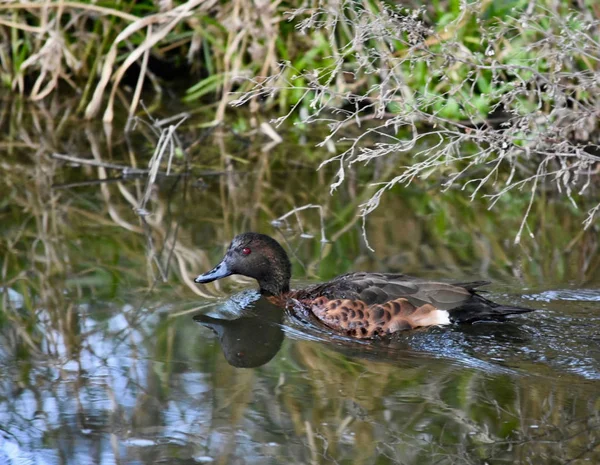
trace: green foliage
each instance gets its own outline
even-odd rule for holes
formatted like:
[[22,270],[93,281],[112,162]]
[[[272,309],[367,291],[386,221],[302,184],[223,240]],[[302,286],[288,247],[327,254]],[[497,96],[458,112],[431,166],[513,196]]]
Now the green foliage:
[[[548,9],[548,19],[541,15],[530,17],[531,25],[521,20],[530,3],[522,0],[435,1],[417,11],[376,0],[371,2],[345,1],[335,23],[327,16],[329,9],[300,9],[290,16],[296,2],[287,2],[258,11],[244,2],[222,2],[208,13],[201,5],[190,5],[193,16],[184,16],[152,49],[152,53],[163,60],[177,58],[180,64],[191,58],[191,68],[203,77],[187,91],[184,101],[230,99],[230,91],[245,92],[251,88],[250,83],[239,78],[256,76],[260,79],[278,72],[281,85],[277,96],[269,99],[284,113],[291,106],[311,112],[317,94],[305,91],[316,85],[345,93],[342,83],[352,84],[352,91],[373,94],[374,86],[382,84],[381,68],[400,66],[402,78],[420,102],[419,110],[452,119],[485,118],[504,92],[490,70],[476,70],[463,59],[475,59],[481,62],[532,66],[532,71],[521,70],[517,78],[528,81],[532,72],[547,72],[551,64],[539,58],[536,44],[542,37],[541,32],[552,28],[551,12],[569,12],[570,2],[540,4],[537,11]],[[159,4],[147,1],[125,3],[80,1],[59,9],[50,9],[48,18],[37,8],[27,8],[15,3],[2,7],[0,18],[14,27],[0,26],[10,48],[6,60],[0,60],[0,73],[5,84],[29,92],[23,85],[24,75],[52,74],[53,79],[39,77],[32,96],[38,98],[43,87],[52,92],[61,78],[75,86],[85,83],[80,110],[90,103],[89,93],[97,82],[100,64],[115,46],[117,53],[115,65],[123,62],[135,48],[144,48],[154,35],[141,26],[124,40],[114,41],[126,27],[140,22],[150,15],[161,15]],[[565,22],[571,32],[589,33],[580,17],[570,14]],[[49,20],[64,25],[58,37],[38,29]],[[55,47],[54,71],[43,58],[43,47]],[[458,61],[452,63],[444,52],[450,46]],[[590,63],[575,56],[574,61],[585,67]],[[398,111],[392,100],[388,106],[390,112]],[[515,78],[507,75],[503,79],[507,85]],[[427,48],[414,47],[424,40]],[[314,83],[309,73],[316,73]],[[288,64],[280,71],[281,62]],[[527,107],[526,101],[516,106]]]

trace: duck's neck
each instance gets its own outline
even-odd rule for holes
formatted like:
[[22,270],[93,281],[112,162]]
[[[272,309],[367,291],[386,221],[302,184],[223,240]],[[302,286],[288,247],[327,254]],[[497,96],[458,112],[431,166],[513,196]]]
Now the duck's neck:
[[268,282],[259,282],[261,295],[269,296],[279,296],[288,293],[290,289],[289,286],[289,281],[284,286],[282,283]]
[[260,287],[260,291],[263,295],[272,296],[277,296],[288,293],[290,289],[291,269],[291,264],[287,256],[282,254],[281,256],[271,258],[271,266],[268,271],[258,278],[257,279]]

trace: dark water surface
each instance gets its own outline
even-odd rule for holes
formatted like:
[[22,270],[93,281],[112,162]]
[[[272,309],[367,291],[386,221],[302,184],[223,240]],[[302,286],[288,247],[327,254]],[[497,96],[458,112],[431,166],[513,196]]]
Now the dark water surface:
[[[331,197],[327,187],[334,169],[314,170],[324,155],[293,128],[281,132],[287,143],[271,147],[261,133],[249,138],[202,129],[200,114],[178,132],[190,158],[187,172],[180,156],[173,163],[173,171],[187,176],[162,176],[148,192],[145,179],[106,167],[106,163],[145,167],[154,149],[156,135],[142,127],[127,137],[118,128],[72,125],[60,103],[31,109],[12,101],[10,112],[0,114],[3,133],[1,224],[2,238],[0,337],[0,464],[510,464],[600,464],[600,267],[597,226],[582,232],[581,219],[568,203],[549,194],[533,205],[528,232],[520,247],[512,244],[528,199],[513,193],[490,212],[484,202],[467,202],[465,192],[442,193],[423,184],[390,191],[365,226],[374,252],[364,246],[356,208],[368,198],[367,184],[387,178],[401,160],[380,160],[368,169],[357,172]],[[490,279],[489,299],[540,309],[505,323],[447,327],[404,333],[391,340],[374,344],[348,340],[304,324],[261,299],[250,282],[233,277],[215,285],[197,287],[191,280],[218,260],[230,238],[246,229],[269,233],[285,243],[293,259],[297,286],[352,270],[403,271],[414,275],[456,280]],[[320,243],[321,220],[316,209],[303,210],[276,230],[270,223],[295,207],[309,204],[322,205],[327,243]],[[103,166],[77,165],[50,157],[55,152],[98,161]]]

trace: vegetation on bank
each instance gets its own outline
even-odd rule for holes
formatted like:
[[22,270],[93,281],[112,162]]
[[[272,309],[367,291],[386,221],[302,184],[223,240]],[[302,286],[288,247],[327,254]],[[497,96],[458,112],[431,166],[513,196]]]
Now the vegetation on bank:
[[[180,4],[168,2],[93,3],[87,2],[12,3],[0,5],[0,74],[5,84],[37,101],[56,91],[62,82],[80,94],[79,111],[91,119],[102,113],[104,121],[113,120],[115,100],[118,96],[134,115],[143,87],[150,84],[159,95],[169,77],[185,78],[186,102],[216,103],[213,123],[223,122],[227,104],[246,105],[259,118],[266,112],[277,114],[276,127],[287,119],[305,129],[315,124],[329,128],[322,142],[334,155],[322,162],[339,166],[330,188],[335,191],[357,167],[385,157],[405,153],[398,168],[360,208],[365,216],[379,205],[382,194],[397,184],[407,186],[417,180],[465,190],[472,199],[483,195],[492,206],[511,190],[522,191],[529,199],[516,239],[529,230],[527,219],[536,195],[552,186],[575,205],[596,186],[600,157],[598,117],[600,113],[600,20],[595,2],[499,0],[439,0],[422,7],[408,8],[377,0],[328,0],[301,2],[267,2],[191,0]],[[584,226],[592,226],[600,204],[590,206]]]

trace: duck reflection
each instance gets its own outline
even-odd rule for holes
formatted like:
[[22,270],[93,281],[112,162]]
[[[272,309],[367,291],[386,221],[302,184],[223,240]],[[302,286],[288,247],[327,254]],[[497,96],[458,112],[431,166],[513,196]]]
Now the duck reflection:
[[217,318],[202,314],[194,315],[194,320],[213,331],[218,336],[224,356],[230,365],[240,368],[254,368],[265,364],[271,360],[280,349],[284,338],[284,333],[281,325],[284,315],[283,310],[262,296],[254,300],[249,298],[229,300],[224,306],[234,305],[242,310],[237,312],[237,318]]

